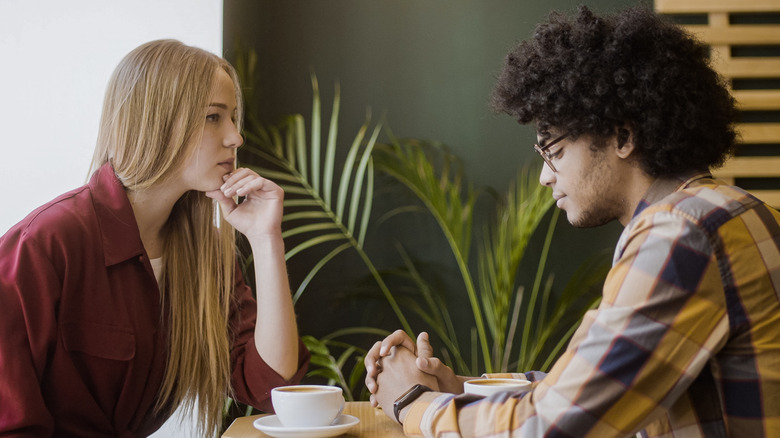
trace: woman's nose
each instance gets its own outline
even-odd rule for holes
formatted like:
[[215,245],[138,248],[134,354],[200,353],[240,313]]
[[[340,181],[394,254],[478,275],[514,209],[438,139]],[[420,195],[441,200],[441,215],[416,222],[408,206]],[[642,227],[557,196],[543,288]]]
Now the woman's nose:
[[237,128],[233,127],[228,134],[225,139],[224,146],[230,148],[237,148],[243,145],[244,140]]

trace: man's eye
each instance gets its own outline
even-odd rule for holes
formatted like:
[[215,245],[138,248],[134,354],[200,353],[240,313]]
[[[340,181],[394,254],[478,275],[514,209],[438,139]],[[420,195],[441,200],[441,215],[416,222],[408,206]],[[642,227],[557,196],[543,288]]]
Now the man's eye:
[[562,151],[562,148],[558,148],[556,151],[552,152],[549,152],[548,150],[548,158],[555,158],[559,157]]

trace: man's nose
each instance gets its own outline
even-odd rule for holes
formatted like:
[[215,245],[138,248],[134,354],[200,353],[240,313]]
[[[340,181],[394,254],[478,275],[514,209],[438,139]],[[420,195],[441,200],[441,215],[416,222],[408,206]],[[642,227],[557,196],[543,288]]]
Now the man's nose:
[[555,174],[545,162],[542,168],[539,179],[540,184],[544,186],[551,186],[555,179]]

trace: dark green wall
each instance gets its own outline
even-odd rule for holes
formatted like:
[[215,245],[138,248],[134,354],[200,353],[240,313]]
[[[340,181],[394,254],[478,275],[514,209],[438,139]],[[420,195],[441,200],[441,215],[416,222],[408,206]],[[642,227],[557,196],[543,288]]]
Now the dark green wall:
[[[314,71],[318,76],[326,109],[331,100],[334,80],[341,83],[341,137],[347,143],[364,119],[366,108],[370,107],[376,117],[386,113],[386,122],[396,135],[441,141],[464,160],[466,172],[476,187],[490,186],[502,193],[519,167],[530,160],[540,160],[531,147],[536,138],[531,127],[520,126],[507,116],[490,112],[488,103],[493,83],[506,52],[517,42],[530,36],[535,25],[553,9],[570,11],[583,2],[599,13],[636,4],[637,0],[599,0],[579,2],[563,0],[225,0],[225,56],[231,60],[236,39],[258,50],[260,64],[257,94],[261,101],[263,118],[270,122],[288,113],[301,113],[308,118],[311,105],[310,73]],[[574,230],[561,216],[552,253],[552,268],[560,278],[565,278],[590,254],[614,246],[621,227],[617,224],[590,230]],[[431,261],[441,257],[443,241],[432,230],[411,244],[419,257]],[[322,308],[315,305],[311,315],[305,305],[300,308],[302,332],[327,332],[323,325],[330,325],[334,316],[320,315]],[[433,227],[429,221],[413,219],[401,229],[376,231],[370,238],[374,245],[394,253],[388,234],[414,234],[408,227]],[[358,261],[347,257],[339,261],[342,272]],[[290,263],[293,282],[298,274],[295,263]],[[341,308],[334,313],[361,311],[357,309]]]

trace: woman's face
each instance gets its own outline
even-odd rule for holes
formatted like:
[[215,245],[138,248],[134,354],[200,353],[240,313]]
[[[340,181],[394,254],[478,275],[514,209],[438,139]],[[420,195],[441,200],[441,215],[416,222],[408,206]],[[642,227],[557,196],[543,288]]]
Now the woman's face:
[[228,74],[220,69],[218,73],[210,99],[204,128],[200,144],[183,169],[182,178],[187,190],[209,191],[218,189],[223,183],[222,177],[235,169],[236,149],[244,143],[235,123],[237,104],[233,82]]

